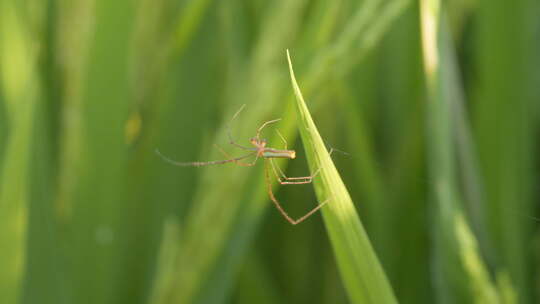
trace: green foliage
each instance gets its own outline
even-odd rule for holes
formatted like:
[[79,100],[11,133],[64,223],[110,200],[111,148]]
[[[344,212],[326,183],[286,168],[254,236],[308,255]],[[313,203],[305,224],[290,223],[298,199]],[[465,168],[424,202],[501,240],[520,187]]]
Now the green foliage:
[[320,170],[315,186],[319,200],[326,203],[323,213],[326,226],[343,280],[352,303],[396,303],[394,295],[370,242],[357,214],[355,207],[338,172],[332,161],[325,145],[310,114],[295,78],[289,52],[287,51],[291,80],[295,92],[298,126],[306,152],[307,158],[312,172]]
[[[0,255],[0,303],[394,303],[537,303],[538,263],[538,223],[535,218],[540,90],[538,0],[522,0],[510,5],[506,1],[370,0],[360,1],[342,0],[212,1],[0,0]],[[226,165],[196,168],[171,166],[156,155],[155,150],[179,161],[203,161],[240,156],[246,152],[229,145],[228,128],[238,143],[247,146],[262,122],[278,118],[282,121],[263,130],[270,147],[284,148],[278,129],[298,158],[276,162],[288,176],[305,176],[321,167],[312,185],[283,185],[271,181],[273,192],[293,219],[302,216],[318,202],[330,201],[320,211],[295,227],[284,220],[269,199],[262,161],[252,167]],[[289,84],[286,49],[294,53],[296,80],[290,67],[294,91]],[[327,155],[327,145],[350,153]],[[243,103],[247,106],[231,124],[231,118]]]

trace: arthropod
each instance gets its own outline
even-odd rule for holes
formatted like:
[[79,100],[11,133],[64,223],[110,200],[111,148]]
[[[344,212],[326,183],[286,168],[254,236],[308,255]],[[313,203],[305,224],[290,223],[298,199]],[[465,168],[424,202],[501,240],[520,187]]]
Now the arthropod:
[[[296,159],[296,151],[287,149],[287,143],[283,136],[277,131],[279,136],[285,144],[285,149],[280,149],[272,148],[267,146],[267,141],[260,136],[264,128],[282,119],[276,119],[264,122],[256,131],[256,135],[249,140],[253,147],[246,147],[237,143],[233,138],[231,132],[230,125],[239,114],[244,109],[245,105],[243,105],[233,116],[227,129],[227,134],[230,144],[243,150],[251,151],[247,154],[239,157],[233,158],[220,148],[218,149],[229,159],[203,162],[179,162],[166,157],[157,150],[156,153],[167,162],[177,166],[197,166],[218,165],[232,163],[241,166],[251,167],[255,165],[259,159],[264,159],[264,172],[268,195],[275,206],[284,218],[293,225],[301,223],[325,205],[329,201],[327,199],[296,220],[290,217],[273,194],[270,178],[270,172],[271,170],[281,185],[290,185],[307,184],[312,183],[313,179],[319,174],[320,168],[309,176],[297,177],[287,177],[284,173],[274,161],[275,158],[281,158]],[[254,161],[249,162],[244,162],[244,160],[255,155]]]

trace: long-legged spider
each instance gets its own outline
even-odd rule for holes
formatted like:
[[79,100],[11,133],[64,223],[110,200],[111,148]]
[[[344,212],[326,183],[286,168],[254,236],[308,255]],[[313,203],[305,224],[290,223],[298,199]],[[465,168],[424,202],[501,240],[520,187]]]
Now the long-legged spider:
[[[230,122],[227,130],[227,134],[230,144],[247,151],[252,151],[248,154],[240,157],[233,158],[218,146],[216,145],[222,154],[230,159],[202,162],[177,162],[163,155],[156,149],[156,153],[167,162],[177,166],[196,166],[217,165],[229,163],[234,163],[241,166],[254,166],[259,158],[264,158],[265,179],[269,196],[277,209],[288,222],[294,225],[302,222],[312,215],[327,203],[328,199],[319,204],[304,215],[296,220],[290,217],[273,194],[269,171],[269,166],[280,184],[284,185],[307,184],[312,183],[314,177],[319,174],[320,168],[315,171],[312,175],[301,177],[287,177],[274,161],[273,158],[283,158],[294,159],[296,156],[296,151],[287,149],[287,143],[283,136],[277,130],[279,137],[285,142],[285,149],[278,149],[266,147],[268,141],[260,138],[260,134],[265,127],[282,119],[275,119],[263,123],[257,130],[255,137],[251,138],[250,143],[255,147],[246,147],[239,144],[233,139],[230,129]],[[245,104],[232,116],[231,123],[238,116],[245,106]],[[254,160],[250,162],[241,162],[245,159],[252,156],[256,156]]]

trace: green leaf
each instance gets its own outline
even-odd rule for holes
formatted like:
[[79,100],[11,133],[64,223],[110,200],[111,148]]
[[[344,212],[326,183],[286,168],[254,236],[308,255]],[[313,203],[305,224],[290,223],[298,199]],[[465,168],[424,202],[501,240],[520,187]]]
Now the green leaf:
[[39,84],[36,76],[37,54],[31,49],[32,42],[31,31],[27,23],[29,18],[21,6],[11,1],[2,1],[0,5],[0,84],[2,88],[5,116],[6,120],[0,126],[10,130],[2,140],[0,167],[0,248],[0,268],[3,272],[0,276],[0,298],[3,303],[18,303],[20,296],[26,266],[27,234],[30,167],[30,157],[33,150],[31,139],[35,118],[36,106],[39,96]]
[[323,217],[329,235],[340,272],[351,302],[356,303],[397,303],[395,296],[364,229],[358,216],[355,207],[343,182],[333,163],[331,158],[303,99],[302,94],[296,81],[288,50],[287,52],[292,84],[295,92],[298,118],[298,124],[308,160],[312,172],[320,169],[320,173],[314,182],[315,189],[320,202],[328,201],[327,205],[322,208]]
[[[455,161],[456,148],[454,144],[453,132],[457,127],[463,133],[456,136],[462,141],[461,150],[470,149],[462,137],[468,132],[462,121],[464,113],[459,108],[461,101],[453,51],[451,47],[449,32],[444,15],[441,10],[441,2],[437,0],[424,0],[420,2],[425,74],[428,95],[427,112],[428,116],[427,124],[429,132],[428,143],[431,176],[435,182],[432,188],[433,198],[436,208],[434,208],[434,226],[435,278],[438,297],[452,302],[501,303],[501,298],[490,276],[485,262],[482,260],[475,236],[472,232],[463,214],[462,199],[459,189]],[[507,283],[504,292],[511,293],[511,284]],[[466,172],[470,175],[474,170],[470,169]],[[468,165],[472,167],[470,159]],[[467,153],[462,153],[462,157]]]

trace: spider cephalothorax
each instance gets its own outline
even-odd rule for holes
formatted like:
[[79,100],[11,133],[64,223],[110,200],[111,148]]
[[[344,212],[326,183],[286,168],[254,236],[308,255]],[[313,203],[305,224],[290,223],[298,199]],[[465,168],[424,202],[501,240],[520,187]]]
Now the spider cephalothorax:
[[250,143],[257,147],[258,148],[264,148],[266,146],[267,142],[267,140],[265,139],[260,139],[256,137],[254,137],[250,139]]

